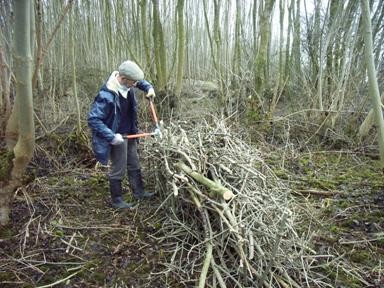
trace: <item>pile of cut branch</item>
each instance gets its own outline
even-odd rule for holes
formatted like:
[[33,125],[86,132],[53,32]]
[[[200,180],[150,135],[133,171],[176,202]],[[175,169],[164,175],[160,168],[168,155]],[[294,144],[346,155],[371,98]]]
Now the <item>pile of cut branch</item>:
[[166,211],[161,227],[153,237],[167,248],[164,253],[168,255],[163,273],[172,281],[176,278],[179,283],[201,287],[302,287],[306,285],[322,286],[312,278],[304,263],[306,257],[316,257],[308,247],[306,240],[297,233],[298,210],[289,190],[281,184],[263,160],[260,152],[236,135],[221,121],[214,127],[207,124],[196,127],[182,127],[174,125],[165,130],[161,143],[153,144],[151,159],[157,159],[150,165],[156,165],[156,185],[164,200],[157,210],[157,214]]

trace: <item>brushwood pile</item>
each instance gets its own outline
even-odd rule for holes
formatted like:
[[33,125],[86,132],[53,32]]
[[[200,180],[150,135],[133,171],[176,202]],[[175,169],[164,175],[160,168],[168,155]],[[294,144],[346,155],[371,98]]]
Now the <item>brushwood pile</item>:
[[315,256],[315,252],[309,248],[306,238],[302,236],[299,228],[300,220],[303,214],[290,190],[281,183],[270,168],[263,160],[263,155],[256,147],[251,145],[241,136],[230,130],[223,121],[216,121],[215,125],[204,124],[191,126],[178,124],[170,125],[163,130],[163,139],[148,141],[151,165],[155,169],[156,189],[160,195],[162,202],[155,214],[161,211],[167,215],[162,221],[162,227],[152,237],[159,243],[166,245],[169,260],[165,265],[164,273],[171,273],[183,283],[198,282],[201,287],[246,287],[302,287],[304,281],[309,284],[313,281],[317,281],[314,273],[302,262]]

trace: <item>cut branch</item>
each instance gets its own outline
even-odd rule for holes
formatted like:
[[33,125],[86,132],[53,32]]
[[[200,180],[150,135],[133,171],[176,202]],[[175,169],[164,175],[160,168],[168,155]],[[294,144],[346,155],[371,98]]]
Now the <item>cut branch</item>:
[[230,190],[218,183],[211,180],[207,178],[201,174],[193,170],[185,164],[181,162],[177,162],[176,166],[183,171],[188,175],[193,178],[193,179],[206,186],[213,192],[217,195],[221,196],[224,200],[230,200],[234,196],[231,190]]

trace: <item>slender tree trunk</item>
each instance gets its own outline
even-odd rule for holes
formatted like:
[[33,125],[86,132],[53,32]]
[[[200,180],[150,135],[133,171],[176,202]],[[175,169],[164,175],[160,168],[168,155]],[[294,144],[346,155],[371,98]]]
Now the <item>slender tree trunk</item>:
[[32,64],[30,27],[35,23],[30,23],[31,7],[31,2],[28,0],[15,1],[15,27],[14,31],[15,43],[14,62],[15,66],[16,88],[16,97],[13,112],[14,116],[13,119],[17,119],[18,125],[18,137],[17,142],[13,149],[14,158],[9,177],[8,182],[5,178],[0,185],[0,225],[5,225],[9,223],[10,206],[13,196],[14,189],[21,185],[22,176],[25,172],[27,165],[30,161],[33,155],[35,140],[35,135],[33,111],[32,78]]
[[295,81],[302,82],[303,76],[302,78],[301,59],[301,38],[300,11],[300,0],[296,0],[296,10],[294,14],[295,14],[293,21],[293,25],[294,31],[292,47],[292,55],[293,73]]
[[[359,139],[361,140],[366,137],[367,137],[369,133],[375,122],[375,111],[374,109],[370,109],[366,117],[362,123],[359,128],[358,135]],[[381,98],[381,102],[383,102],[384,100],[384,94],[382,94]]]
[[150,42],[149,33],[145,33],[150,29],[148,29],[147,14],[147,8],[148,4],[147,0],[142,0],[140,4],[141,17],[141,27],[142,35],[143,39],[142,39],[144,50],[146,67],[149,71],[150,75],[150,78],[154,78],[153,64],[154,64],[152,60],[151,59],[151,52],[149,44]]
[[111,59],[112,55],[115,51],[114,50],[113,43],[112,24],[111,12],[111,8],[110,1],[102,1],[103,8],[104,11],[103,16],[104,14],[103,22],[103,26],[105,30],[105,37],[106,45],[104,45],[105,49],[104,57],[105,61],[105,66],[107,67],[111,67],[111,63],[112,63]]
[[34,69],[32,81],[33,88],[35,88],[37,83],[38,76],[40,67],[42,65],[45,55],[48,51],[51,45],[55,35],[57,31],[65,17],[65,16],[70,9],[74,1],[75,0],[69,0],[65,7],[64,8],[59,20],[53,30],[47,42],[44,47],[39,47],[41,48],[37,53],[37,57]]
[[[317,90],[318,106],[319,110],[324,110],[324,100],[323,93],[324,95],[323,89],[324,91],[323,82],[323,77],[324,73],[323,64],[324,51],[326,51],[329,40],[330,35],[329,30],[327,36],[325,40],[323,40],[321,36],[324,32],[324,28],[323,26],[319,35],[319,45],[318,49],[319,63],[319,68],[318,72],[317,81],[318,85],[317,86]],[[322,5],[319,2],[318,5]],[[329,9],[326,10],[329,11]],[[318,9],[320,8],[315,8]]]
[[216,53],[215,54],[214,42],[211,31],[210,30],[209,20],[208,13],[208,9],[206,0],[203,0],[203,4],[204,16],[207,32],[208,36],[210,49],[211,53],[213,66],[216,72],[218,69],[218,61]]
[[347,87],[351,73],[351,68],[352,62],[349,60],[353,58],[353,50],[358,38],[358,24],[359,18],[355,16],[355,12],[354,6],[358,6],[353,0],[353,2],[349,2],[341,17],[337,17],[343,19],[343,23],[341,24],[343,33],[338,33],[337,41],[336,41],[333,63],[332,65],[334,82],[331,93],[334,95],[331,100],[330,110],[335,112],[330,114],[330,118],[325,125],[333,129],[335,126],[336,122],[340,116],[340,112],[344,107],[345,97],[349,92]]
[[275,0],[265,0],[263,9],[259,9],[260,17],[260,41],[259,48],[255,56],[255,72],[254,70],[255,86],[256,92],[260,95],[262,95],[264,88],[269,86],[269,67],[270,63],[268,58],[269,52],[270,43],[271,25],[271,18]]
[[166,84],[167,78],[167,68],[166,53],[164,39],[162,24],[161,24],[159,12],[159,0],[152,0],[153,4],[153,20],[154,24],[153,27],[154,49],[155,53],[156,71],[157,87],[160,91],[164,91],[166,88],[167,82]]
[[[232,68],[233,66],[233,72],[236,78],[236,76],[241,77],[240,73],[241,57],[241,41],[240,37],[241,25],[241,0],[236,0],[236,12],[235,29],[235,33],[233,59]],[[234,88],[237,88],[238,84],[238,80],[236,79],[232,79],[232,84],[234,84]]]
[[223,50],[222,43],[222,38],[220,24],[222,23],[220,15],[221,13],[221,0],[214,0],[214,17],[213,32],[214,44],[215,42],[214,48],[214,52],[216,60],[217,60],[215,70],[215,74],[217,79],[219,79],[219,100],[218,105],[222,114],[226,113],[226,109],[225,100],[226,102],[225,96],[223,92],[223,89],[225,85],[225,78],[223,74],[223,68],[225,66],[224,61],[225,58],[222,51]]
[[[338,10],[339,0],[331,0],[330,4],[329,13],[328,32],[329,40],[326,51],[326,63],[324,84],[323,88],[326,95],[331,95],[332,91],[334,91],[333,86],[335,78],[334,70],[334,66],[336,59],[335,60],[336,55],[335,54],[337,39],[340,36],[333,33],[335,25],[337,22]],[[329,101],[333,101],[330,98]]]
[[313,85],[316,90],[319,83],[319,67],[320,63],[319,54],[319,47],[321,47],[321,42],[320,19],[320,10],[321,2],[320,0],[316,0],[315,5],[315,11],[313,27],[311,33],[312,37],[310,45],[311,56],[312,62],[311,76],[312,82]]
[[368,77],[369,93],[372,98],[372,103],[376,118],[376,123],[378,128],[379,142],[380,155],[381,163],[384,167],[384,122],[379,91],[376,75],[376,73],[373,56],[372,33],[370,13],[368,0],[361,0],[362,13],[362,17],[364,25],[364,32],[365,52],[367,71]]
[[77,64],[76,58],[75,47],[76,43],[75,38],[75,30],[74,23],[75,13],[75,9],[72,9],[72,12],[70,16],[70,22],[71,48],[70,46],[72,65],[72,79],[73,95],[75,99],[77,116],[77,122],[76,131],[77,135],[79,135],[81,131],[81,112],[80,107],[77,90],[77,81],[76,62]]
[[287,79],[290,79],[291,71],[290,64],[291,66],[291,40],[292,30],[293,8],[292,6],[294,5],[292,1],[289,5],[288,3],[288,23],[287,36],[285,54],[285,63],[284,74],[286,75]]
[[285,6],[285,1],[283,0],[279,0],[279,11],[280,15],[279,20],[280,20],[279,27],[279,52],[278,73],[279,81],[278,81],[280,90],[281,89],[283,89],[284,76],[283,61],[284,57],[283,53],[284,37],[284,26]]
[[158,25],[159,19],[159,1],[157,0],[152,0],[153,6],[152,11],[152,15],[154,23],[152,32],[153,36],[154,48],[154,52],[156,72],[155,71],[156,81],[157,87],[160,88],[164,81],[163,79],[165,79],[161,70],[160,54],[159,33],[158,29],[159,29]]
[[220,57],[222,52],[221,49],[222,45],[222,41],[220,25],[220,16],[221,0],[215,0],[213,1],[214,5],[214,17],[213,34],[215,46],[215,57],[217,60],[218,66],[216,67],[217,69],[218,75],[220,75],[220,66],[221,62]]
[[[33,53],[34,59],[37,59],[42,50],[43,38],[43,24],[44,20],[43,15],[42,1],[41,0],[37,0],[36,3],[36,10],[37,18],[35,19],[36,25],[36,49],[34,55]],[[43,81],[41,81],[41,71],[37,69],[36,81],[35,79],[37,87],[33,87],[38,89],[39,92],[43,91],[44,87],[43,85]]]
[[0,114],[1,112],[0,121],[0,139],[4,139],[6,124],[11,114],[10,88],[10,77],[11,73],[10,68],[6,60],[5,54],[3,48],[0,41]]
[[176,79],[175,92],[177,100],[176,101],[180,100],[180,96],[182,85],[182,81],[184,69],[185,49],[185,40],[184,17],[184,6],[185,0],[178,0],[177,5],[177,16],[178,22],[177,26],[178,32],[178,57],[177,72]]

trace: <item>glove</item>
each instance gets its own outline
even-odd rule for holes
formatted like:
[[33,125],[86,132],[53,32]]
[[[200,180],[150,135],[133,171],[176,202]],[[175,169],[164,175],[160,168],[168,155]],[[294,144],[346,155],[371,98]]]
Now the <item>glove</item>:
[[153,88],[150,88],[147,93],[146,96],[146,98],[150,99],[148,98],[154,98],[155,96],[155,92]]
[[116,133],[111,143],[113,145],[121,145],[124,141],[124,140],[121,134],[117,133]]

